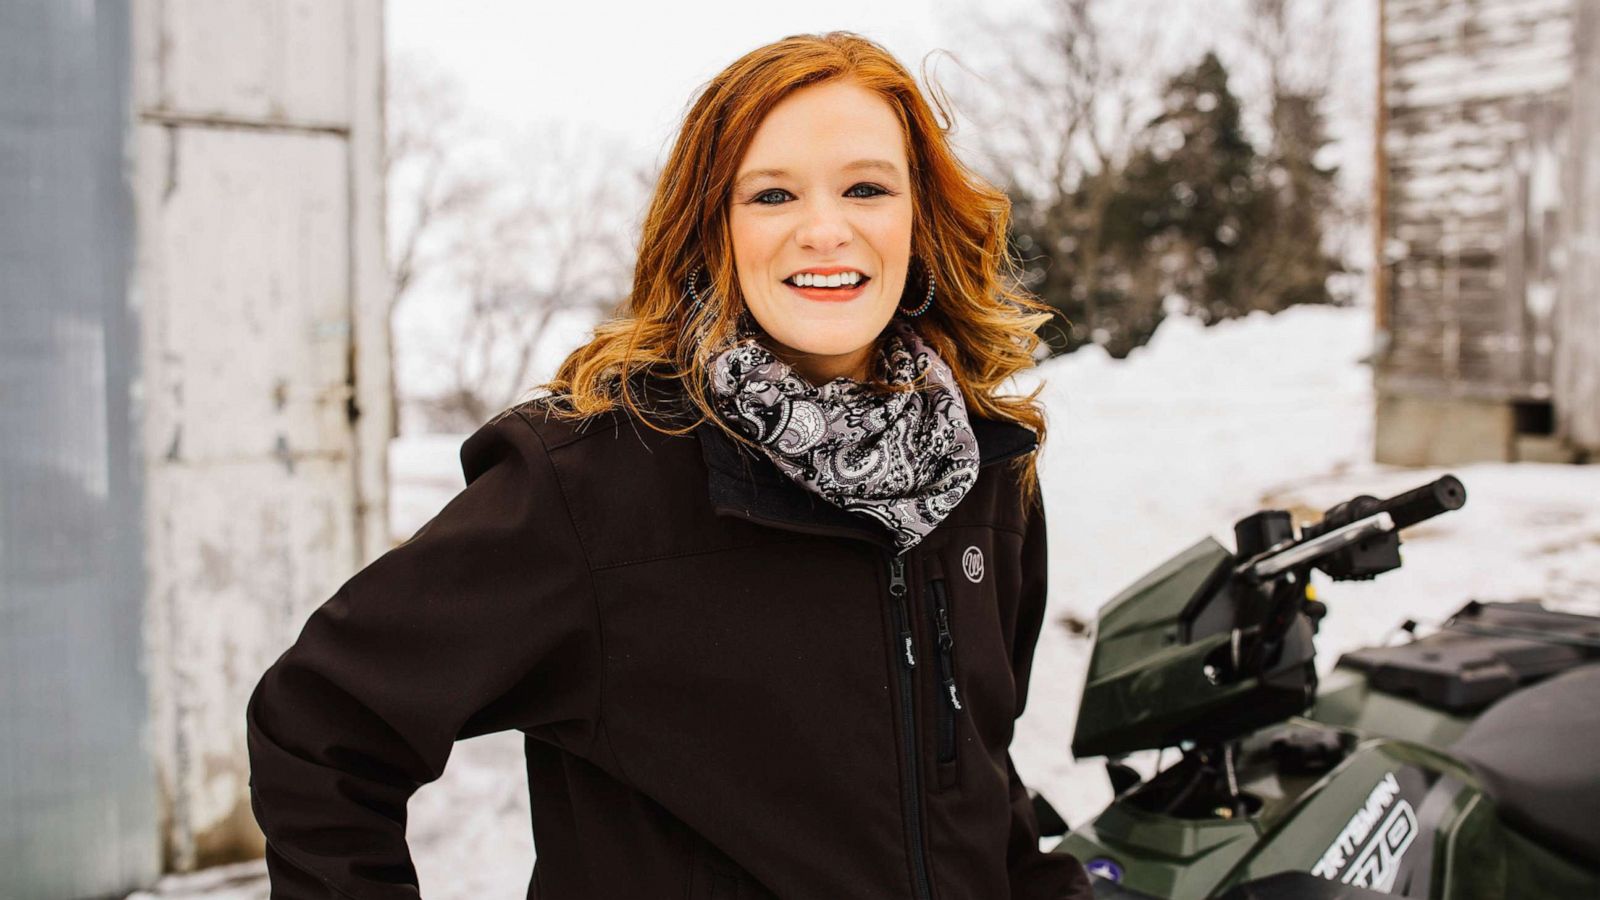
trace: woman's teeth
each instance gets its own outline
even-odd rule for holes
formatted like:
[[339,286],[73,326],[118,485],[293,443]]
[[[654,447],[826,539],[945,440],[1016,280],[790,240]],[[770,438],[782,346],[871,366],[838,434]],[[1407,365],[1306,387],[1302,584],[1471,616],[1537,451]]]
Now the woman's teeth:
[[792,277],[791,283],[799,287],[829,288],[850,287],[857,286],[865,277],[857,273],[838,273],[826,276],[803,273]]

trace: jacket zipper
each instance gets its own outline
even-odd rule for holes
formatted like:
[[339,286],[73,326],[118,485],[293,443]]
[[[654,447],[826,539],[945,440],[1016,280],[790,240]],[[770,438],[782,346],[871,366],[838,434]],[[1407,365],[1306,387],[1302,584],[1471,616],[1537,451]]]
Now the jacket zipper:
[[963,707],[954,677],[953,654],[953,639],[949,624],[947,599],[943,579],[930,580],[928,590],[934,620],[942,698],[938,706],[938,762],[949,763],[956,759],[955,726],[956,715]]
[[910,777],[910,789],[904,796],[903,804],[916,878],[916,896],[922,900],[931,900],[931,889],[926,857],[921,838],[921,778],[918,766],[917,737],[914,710],[914,689],[913,674],[916,664],[913,636],[906,598],[908,592],[904,557],[891,554],[889,591],[893,599],[893,617],[899,640],[899,676],[904,729],[903,747]]

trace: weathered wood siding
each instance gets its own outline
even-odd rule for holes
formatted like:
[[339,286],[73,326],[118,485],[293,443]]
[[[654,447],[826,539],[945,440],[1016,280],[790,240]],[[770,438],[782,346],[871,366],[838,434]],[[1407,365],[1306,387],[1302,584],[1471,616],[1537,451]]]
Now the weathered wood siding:
[[1557,433],[1569,442],[1600,453],[1600,0],[1580,0],[1575,23],[1576,69],[1569,126],[1571,164],[1564,187],[1563,222],[1566,245],[1558,312],[1554,389]]
[[261,841],[249,804],[243,709],[258,676],[295,637],[306,615],[359,567],[386,549],[384,472],[390,408],[385,319],[390,293],[382,253],[382,6],[378,0],[143,0],[134,4],[134,193],[138,239],[133,293],[143,324],[148,599],[146,617],[154,753],[161,796],[166,867],[179,870],[260,854]]
[[1382,137],[1387,191],[1383,243],[1390,343],[1379,367],[1379,391],[1503,400],[1551,398],[1556,341],[1555,315],[1559,290],[1565,179],[1570,167],[1570,100],[1574,71],[1573,4],[1592,0],[1385,0],[1382,6],[1383,78],[1387,119]]

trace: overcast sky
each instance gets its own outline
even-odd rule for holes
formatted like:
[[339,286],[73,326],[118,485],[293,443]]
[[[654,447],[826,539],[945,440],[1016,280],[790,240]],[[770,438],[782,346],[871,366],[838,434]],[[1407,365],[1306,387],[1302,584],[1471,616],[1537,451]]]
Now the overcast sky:
[[[698,0],[692,3],[496,0],[387,0],[387,39],[391,56],[417,56],[459,81],[469,110],[492,126],[521,131],[549,123],[592,128],[613,136],[638,160],[660,160],[696,89],[739,55],[790,34],[841,29],[856,31],[883,44],[920,78],[924,57],[933,50],[953,51],[959,61],[970,63],[975,3],[946,0],[814,0],[796,4],[751,3],[746,0]],[[1245,0],[1164,0],[1159,6],[1169,54],[1189,56],[1245,11]],[[1362,101],[1370,83],[1372,0],[1346,0],[1338,5],[1346,31],[1349,77]],[[980,5],[985,15],[1004,19],[1037,7],[1040,0],[986,0]],[[941,83],[965,77],[955,61],[938,55],[930,62]],[[1342,110],[1329,109],[1335,134],[1357,132],[1363,124],[1340,121]],[[1344,164],[1364,167],[1367,150],[1352,146]],[[1235,72],[1236,90],[1247,86]]]
[[697,88],[744,52],[791,34],[847,28],[882,43],[915,73],[924,54],[940,44],[943,28],[933,0],[870,2],[863,0],[812,0],[794,5],[715,0],[694,3],[534,2],[503,0],[388,0],[387,31],[391,53],[413,53],[429,59],[460,80],[473,108],[490,119],[523,127],[546,121],[585,124],[611,133],[649,160],[660,156]]

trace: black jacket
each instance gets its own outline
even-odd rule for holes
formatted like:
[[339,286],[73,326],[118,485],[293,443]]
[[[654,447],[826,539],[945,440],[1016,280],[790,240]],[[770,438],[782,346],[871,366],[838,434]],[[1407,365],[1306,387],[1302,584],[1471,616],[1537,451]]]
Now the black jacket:
[[417,879],[404,837],[407,798],[443,773],[455,740],[516,728],[524,733],[537,859],[527,896],[555,900],[606,898],[890,898],[1087,900],[1092,894],[1077,859],[1038,853],[1036,819],[1008,752],[1046,607],[1046,540],[1042,506],[1024,509],[1013,468],[996,463],[1034,449],[1033,433],[1013,424],[973,419],[981,455],[980,478],[948,519],[899,559],[882,527],[822,501],[706,423],[687,436],[665,436],[618,411],[579,425],[544,416],[536,403],[514,409],[469,437],[460,453],[468,486],[411,538],[355,574],[309,618],[297,640],[264,674],[246,706],[253,810],[266,837],[273,898],[417,897]]

